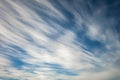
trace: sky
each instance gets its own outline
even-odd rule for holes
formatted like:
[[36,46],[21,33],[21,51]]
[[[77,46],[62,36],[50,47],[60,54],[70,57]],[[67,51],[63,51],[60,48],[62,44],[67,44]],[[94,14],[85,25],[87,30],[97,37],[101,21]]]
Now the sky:
[[120,80],[120,22],[120,0],[0,0],[0,80]]

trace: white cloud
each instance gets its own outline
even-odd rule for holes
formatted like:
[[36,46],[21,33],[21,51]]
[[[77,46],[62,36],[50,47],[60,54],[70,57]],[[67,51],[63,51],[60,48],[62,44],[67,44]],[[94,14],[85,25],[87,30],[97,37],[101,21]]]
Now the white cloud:
[[[11,63],[12,62],[8,60],[6,56],[2,55],[0,55],[0,59],[1,63],[0,61],[0,66],[9,66]],[[1,51],[0,53],[2,53]]]
[[[15,45],[22,48],[22,49],[26,51],[27,56],[17,54],[18,53],[8,54],[15,57],[16,57],[22,61],[31,65],[31,66],[24,65],[21,70],[16,69],[18,68],[12,67],[12,61],[8,60],[8,58],[4,56],[8,53],[4,54],[1,51],[0,62],[1,60],[0,67],[0,73],[2,77],[21,78],[24,80],[26,79],[29,80],[53,80],[58,78],[62,78],[72,80],[81,80],[79,79],[88,80],[92,79],[91,80],[95,79],[96,80],[102,79],[101,75],[102,77],[103,75],[103,80],[107,79],[106,77],[108,77],[112,75],[112,73],[118,73],[116,69],[111,69],[107,71],[99,72],[88,72],[90,69],[91,71],[97,67],[93,64],[97,64],[103,67],[106,67],[102,64],[107,64],[105,60],[106,60],[106,57],[110,57],[108,55],[104,55],[100,58],[95,57],[92,53],[82,48],[83,46],[86,47],[86,45],[81,44],[83,43],[78,43],[76,40],[77,36],[75,32],[71,30],[68,30],[64,28],[58,24],[51,22],[51,25],[50,25],[40,18],[36,12],[21,2],[17,1],[15,2],[7,0],[5,1],[0,2],[1,12],[0,17],[1,15],[0,23],[0,40],[4,42],[5,43],[0,43],[7,47],[8,47],[13,50],[11,47],[6,44],[13,45]],[[94,23],[93,25],[91,21],[91,23],[87,25],[88,33],[87,31],[86,35],[93,40],[97,40],[102,41],[100,40],[106,41],[105,37],[108,36],[109,32],[109,30],[107,34],[102,34],[102,29],[101,29],[99,24]],[[73,71],[81,75],[72,77],[70,76],[55,73],[51,68],[43,67],[45,68],[37,68],[33,66],[40,66],[44,63],[52,63],[61,65],[64,68]],[[51,16],[61,20],[66,20],[65,16],[56,8],[52,6],[52,4],[47,1],[44,2],[43,0],[41,1],[37,0],[37,1],[51,10],[50,14]],[[116,45],[120,42],[116,42],[116,44],[113,43],[117,40],[113,39],[111,39],[109,35],[110,42],[113,44],[109,45],[105,44],[107,49],[111,49],[113,45],[113,47],[119,47],[119,45]],[[80,20],[79,21],[75,23],[80,26],[78,22],[82,23],[83,22],[80,17],[80,19],[76,19],[76,20]],[[57,39],[54,40],[53,35],[57,35]],[[27,69],[31,70],[32,69],[34,73],[30,73]],[[115,60],[111,60],[114,62],[120,57],[118,56]],[[74,14],[77,18],[78,14],[75,12]],[[81,73],[81,70],[87,70],[83,73]],[[42,10],[46,13],[48,13],[47,10]],[[23,23],[19,20],[22,20],[26,23]],[[117,51],[116,50],[117,54],[119,53],[118,49]],[[96,63],[92,64],[93,60]],[[53,37],[49,37],[50,34]],[[21,56],[25,57],[21,59]],[[32,41],[29,40],[30,37]],[[4,53],[6,52],[8,51],[4,51]],[[18,14],[14,13],[17,12]],[[55,26],[50,26],[53,25]],[[108,63],[111,64],[113,63]]]

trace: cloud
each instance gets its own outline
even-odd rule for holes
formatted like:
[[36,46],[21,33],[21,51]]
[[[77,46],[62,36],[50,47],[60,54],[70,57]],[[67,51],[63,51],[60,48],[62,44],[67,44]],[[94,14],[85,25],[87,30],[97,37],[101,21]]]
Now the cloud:
[[[114,32],[112,29],[115,24],[114,22],[110,24],[105,20],[110,20],[104,16],[105,12],[102,12],[101,5],[94,8],[93,4],[89,1],[85,2],[86,1],[72,1],[68,2],[67,0],[63,1],[46,0],[46,1],[41,0],[29,1],[14,1],[5,0],[0,2],[0,59],[1,63],[0,64],[0,79],[7,79],[38,80],[76,80],[81,80],[79,79],[88,80],[113,80],[119,77],[119,69],[117,64],[120,58],[119,51],[119,44],[118,33]],[[101,22],[102,19],[106,22]],[[99,16],[101,12],[102,16]],[[90,12],[89,9],[87,9],[90,8]]]

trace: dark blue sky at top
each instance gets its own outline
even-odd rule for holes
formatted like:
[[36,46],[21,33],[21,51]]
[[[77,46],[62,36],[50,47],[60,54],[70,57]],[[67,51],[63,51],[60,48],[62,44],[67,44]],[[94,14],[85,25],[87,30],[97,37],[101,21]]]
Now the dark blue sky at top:
[[[119,21],[120,15],[119,17],[120,12],[120,8],[119,10],[120,5],[120,1],[118,0],[103,0],[105,1],[97,0],[87,0],[83,2],[80,0],[75,0],[77,1],[71,0],[62,0],[64,1],[55,0],[57,1],[53,0],[49,0],[50,3],[64,15],[67,19],[67,21],[59,20],[57,18],[51,17],[52,16],[48,14],[50,13],[45,13],[41,11],[43,10],[39,10],[39,8],[43,9],[47,9],[46,10],[48,9],[39,4],[35,2],[34,2],[31,0],[31,4],[29,4],[27,5],[34,9],[41,18],[42,16],[42,20],[43,18],[47,23],[52,24],[51,22],[54,22],[60,25],[64,28],[71,30],[75,32],[77,36],[77,37],[76,41],[77,39],[80,43],[81,42],[87,46],[90,51],[94,51],[94,49],[100,49],[104,51],[106,50],[104,46],[101,42],[95,40],[91,40],[90,38],[85,35],[85,34],[87,30],[86,24],[90,22],[92,20],[87,18],[85,14],[88,14],[86,15],[91,17],[89,18],[95,19],[103,26],[100,26],[104,29],[111,29],[115,34],[119,36],[120,29],[119,27],[119,23],[120,19]],[[78,25],[75,24],[75,17],[72,10],[76,10],[81,16],[82,14],[82,19],[86,21],[82,23],[84,24],[79,27],[83,27],[83,30],[78,30],[77,27]],[[94,15],[94,13],[97,9],[101,9],[99,8],[103,8],[103,12],[102,12],[98,15]],[[115,24],[112,25],[111,23],[110,27],[108,24],[112,22],[108,20],[110,19],[108,18],[114,18],[112,19],[116,21]],[[72,11],[67,10],[64,6],[64,4],[67,4],[71,10]],[[106,22],[102,24],[102,21]],[[32,5],[37,5],[35,6],[30,6]],[[52,25],[53,27],[55,26],[53,25]]]

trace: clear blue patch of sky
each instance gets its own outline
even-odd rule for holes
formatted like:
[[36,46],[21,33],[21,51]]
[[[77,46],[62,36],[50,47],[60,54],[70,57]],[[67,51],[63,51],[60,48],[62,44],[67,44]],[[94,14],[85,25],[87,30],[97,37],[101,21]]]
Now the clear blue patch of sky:
[[0,77],[0,80],[21,80],[19,79],[12,78],[6,77]]

